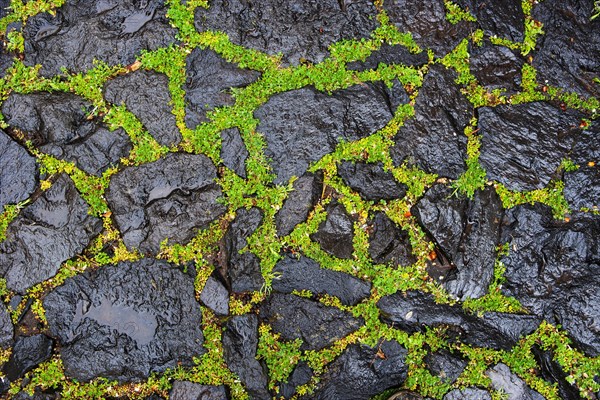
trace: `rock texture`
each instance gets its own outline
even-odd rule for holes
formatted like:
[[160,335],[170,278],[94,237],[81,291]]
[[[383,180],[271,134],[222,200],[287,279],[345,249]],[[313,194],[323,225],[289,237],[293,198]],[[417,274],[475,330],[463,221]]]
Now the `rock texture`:
[[38,169],[34,158],[21,146],[9,137],[4,131],[0,130],[0,180],[2,189],[0,192],[0,209],[9,204],[15,204],[25,200],[33,193],[37,184]]
[[370,221],[371,227],[371,233],[369,239],[369,254],[373,261],[380,264],[389,264],[394,267],[401,266],[407,266],[417,261],[412,252],[412,248],[407,232],[399,227],[383,212],[376,212],[374,216]]
[[23,377],[25,373],[36,367],[41,363],[49,359],[52,353],[53,343],[50,338],[42,334],[31,336],[17,338],[13,346],[11,355],[7,363],[3,367],[2,371],[8,380],[13,381]]
[[202,385],[186,381],[175,381],[169,395],[169,400],[223,400],[227,399],[226,391],[224,386],[218,386]]
[[511,372],[509,367],[506,364],[500,363],[487,371],[486,375],[490,378],[491,382],[492,388],[498,391],[502,391],[506,395],[508,400],[544,400],[544,397],[537,392],[529,388],[525,382],[515,374]]
[[338,165],[338,174],[346,185],[358,192],[364,200],[373,201],[398,199],[404,197],[406,193],[407,187],[403,184],[396,181],[391,172],[385,171],[381,163],[374,164],[345,162]]
[[600,124],[596,123],[591,128],[578,134],[576,141],[569,156],[570,159],[578,166],[578,170],[566,172],[564,176],[565,187],[564,192],[565,198],[574,209],[579,209],[584,208],[594,210],[600,209]]
[[323,191],[323,171],[315,173],[307,172],[295,181],[293,185],[293,191],[289,193],[281,208],[275,216],[275,222],[278,236],[284,236],[289,235],[298,224],[304,222],[307,218],[309,213],[314,207],[321,196]]
[[353,221],[347,213],[343,205],[338,203],[333,203],[327,207],[327,217],[319,226],[317,232],[311,235],[311,239],[317,242],[324,251],[338,258],[351,259],[353,251],[353,239],[354,235],[353,228]]

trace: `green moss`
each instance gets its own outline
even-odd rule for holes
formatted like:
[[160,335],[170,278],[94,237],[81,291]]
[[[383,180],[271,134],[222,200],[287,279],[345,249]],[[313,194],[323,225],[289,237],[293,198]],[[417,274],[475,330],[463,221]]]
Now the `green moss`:
[[455,24],[460,23],[458,22],[465,21],[476,22],[477,20],[469,11],[463,10],[460,6],[449,0],[444,0],[444,4],[446,9],[446,18],[450,23]]

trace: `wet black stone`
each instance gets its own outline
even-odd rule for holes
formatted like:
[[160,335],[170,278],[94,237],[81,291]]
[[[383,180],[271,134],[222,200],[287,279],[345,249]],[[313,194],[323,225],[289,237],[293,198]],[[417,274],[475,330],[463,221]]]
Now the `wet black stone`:
[[94,59],[100,60],[112,65],[128,65],[133,63],[142,50],[152,50],[167,46],[175,41],[176,28],[171,27],[165,15],[166,10],[162,0],[152,0],[141,2],[134,0],[106,0],[94,2],[73,0],[68,0],[56,12],[54,16],[48,13],[41,13],[29,19],[22,30],[25,41],[25,65],[32,66],[38,63],[42,65],[40,72],[43,76],[60,74],[63,67],[73,72],[81,72],[92,68]]
[[94,108],[92,103],[79,96],[69,93],[56,93],[36,92],[29,94],[12,93],[2,105],[2,112],[8,124],[24,133],[27,140],[31,140],[43,152],[64,160],[74,162],[77,167],[90,174],[100,175],[109,167],[118,164],[121,157],[127,157],[132,147],[128,136],[122,128],[111,132],[99,117],[87,118]]
[[353,222],[342,204],[338,203],[332,203],[327,208],[327,216],[325,221],[321,222],[316,233],[310,235],[311,240],[316,241],[320,246],[322,250],[338,258],[351,259],[354,250],[353,245]]
[[576,142],[570,154],[570,158],[579,168],[575,171],[565,173],[563,178],[565,183],[564,195],[570,206],[574,209],[586,208],[591,209],[598,209],[600,206],[600,125],[597,123],[590,128],[576,135]]
[[233,105],[234,99],[230,89],[244,87],[255,81],[261,76],[260,72],[239,68],[236,64],[227,62],[216,53],[209,49],[195,48],[186,59],[186,72],[187,78],[184,86],[186,105],[186,124],[191,130],[201,123],[208,121],[207,112],[219,106]]
[[260,122],[256,130],[264,135],[267,145],[265,153],[272,161],[271,165],[276,175],[275,184],[287,183],[292,176],[303,176],[311,163],[317,161],[327,154],[332,152],[340,141],[353,141],[370,135],[384,127],[393,116],[392,93],[380,82],[356,85],[349,88],[335,91],[330,95],[318,91],[311,87],[307,87],[274,95],[253,113]]
[[465,38],[468,36],[473,28],[471,23],[462,22],[456,25],[452,25],[446,18],[446,12],[444,4],[442,0],[434,0],[425,2],[410,0],[391,0],[384,3],[384,9],[389,17],[391,23],[395,25],[401,32],[411,32],[416,43],[423,49],[431,48],[437,56],[443,56],[449,52]]
[[260,263],[260,259],[248,250],[244,250],[242,254],[239,253],[247,246],[247,240],[262,223],[263,215],[259,208],[254,207],[248,210],[244,209],[237,209],[235,218],[224,237],[225,245],[225,253],[227,260],[227,273],[230,280],[232,291],[237,293],[242,292],[257,291],[261,289],[265,282],[261,272]]
[[296,393],[297,387],[309,383],[312,377],[313,373],[312,369],[303,361],[300,361],[296,366],[293,371],[288,378],[287,382],[280,384],[279,389],[279,394],[285,399],[289,399],[293,397]]
[[443,398],[443,400],[492,400],[491,394],[485,390],[476,388],[466,388],[464,389],[455,389],[447,393]]
[[568,333],[579,348],[593,356],[600,355],[600,335],[594,321],[600,320],[600,299],[598,271],[600,267],[599,249],[600,225],[600,217],[581,213],[573,214],[569,222],[553,219],[551,209],[539,203],[535,205],[520,205],[507,212],[507,220],[502,232],[502,242],[509,242],[510,253],[500,259],[506,267],[506,281],[503,285],[503,293],[516,298],[527,309],[534,314],[546,318],[549,322],[561,325]]
[[117,105],[124,104],[130,112],[136,115],[148,131],[156,140],[161,145],[169,146],[178,144],[181,139],[181,135],[176,124],[176,119],[172,112],[171,97],[169,90],[169,80],[166,75],[146,70],[138,70],[128,74],[119,76],[107,82],[104,87],[104,96],[107,101]]
[[467,138],[464,134],[464,130],[473,116],[473,107],[460,91],[459,86],[454,83],[456,73],[441,66],[433,66],[425,77],[415,104],[415,117],[408,120],[394,138],[395,145],[390,149],[390,155],[397,166],[408,160],[409,164],[414,164],[428,172],[455,179],[467,168],[465,163]]
[[542,2],[533,8],[532,17],[543,24],[544,35],[539,38],[536,46],[538,50],[534,55],[533,65],[538,72],[537,77],[538,82],[545,83],[560,87],[570,92],[576,92],[586,97],[593,96],[600,97],[600,83],[592,81],[600,75],[600,59],[597,55],[600,51],[600,37],[597,33],[600,29],[600,19],[589,20],[594,12],[594,4],[590,1],[566,0],[552,0],[546,2]]
[[567,376],[558,362],[554,360],[554,354],[550,351],[543,351],[539,346],[535,345],[531,349],[539,368],[541,377],[552,384],[556,383],[558,387],[560,398],[565,399],[571,399],[578,400],[582,398],[577,387],[567,382],[566,378]]
[[229,314],[229,294],[226,288],[216,279],[212,277],[209,277],[204,286],[200,295],[200,301],[207,307],[220,316],[224,316]]
[[471,46],[469,51],[470,55],[469,62],[471,72],[480,84],[490,91],[496,89],[503,89],[505,94],[510,95],[520,91],[521,79],[521,72],[524,62],[524,58],[517,52],[506,47],[489,44],[485,41],[483,46]]
[[446,333],[451,340],[456,340],[479,347],[508,350],[515,346],[520,337],[532,333],[539,326],[541,319],[534,316],[489,312],[480,317],[465,313],[459,305],[436,304],[432,295],[413,291],[398,293],[384,297],[377,303],[383,321],[397,329],[401,329],[410,332],[422,331],[426,327],[430,328],[444,326],[448,328]]
[[[335,360],[328,366],[327,370],[322,376],[314,394],[303,398],[317,399],[321,400],[330,399],[361,400],[368,399],[391,388],[401,386],[407,375],[407,367],[405,363],[407,352],[405,348],[395,341],[382,341],[379,345],[373,348],[364,345],[352,344]],[[378,352],[384,353],[384,358],[378,357]]]
[[342,39],[352,39],[367,38],[376,27],[376,9],[369,0],[348,0],[341,2],[334,0],[276,0],[262,1],[260,4],[245,0],[233,0],[227,2],[211,1],[209,9],[197,8],[195,14],[195,26],[198,31],[216,30],[225,32],[233,43],[265,52],[272,55],[283,53],[283,63],[296,65],[305,61],[316,63],[321,62],[328,54],[328,46]]
[[194,357],[200,357],[204,352],[201,325],[202,319],[200,308],[194,297],[194,277],[186,274],[166,262],[152,259],[143,259],[136,262],[124,262],[87,271],[67,280],[44,298],[43,303],[51,334],[59,340],[61,357],[65,367],[65,375],[81,381],[86,381],[100,376],[122,382],[143,380],[152,372],[162,372],[169,368],[192,365]]
[[25,391],[22,391],[16,394],[13,398],[13,400],[60,400],[61,398],[59,394],[53,393],[45,393],[36,388],[34,391],[33,395],[31,395]]
[[418,53],[411,53],[408,48],[399,45],[391,46],[384,42],[379,50],[373,51],[370,56],[365,59],[365,61],[358,61],[347,63],[347,69],[351,70],[362,71],[372,69],[376,69],[382,63],[387,65],[396,64],[401,64],[407,66],[411,66],[420,67],[428,62],[428,56],[426,52],[422,51]]
[[507,400],[544,400],[545,398],[539,393],[529,388],[525,382],[518,376],[512,372],[508,366],[502,363],[499,363],[486,371],[486,375],[490,378],[492,389],[503,392],[507,396]]
[[240,316],[236,316],[230,319],[225,326],[225,330],[223,334],[223,352],[225,361],[231,371],[237,375],[248,392],[250,398],[260,400],[273,398],[268,391],[267,387],[268,379],[266,366],[256,359],[258,342],[258,318],[253,313]]
[[12,322],[11,317],[6,307],[2,304],[0,304],[0,349],[6,349],[11,347],[13,342],[13,332],[14,330]]
[[362,319],[353,317],[349,312],[339,310],[338,308],[326,306],[316,301],[290,294],[273,293],[260,307],[260,317],[262,321],[271,325],[274,331],[280,334],[284,340],[293,340],[299,338],[303,340],[300,350],[320,350],[330,345],[359,328],[363,323]]
[[169,400],[225,400],[228,398],[224,386],[218,386],[202,385],[187,381],[175,381],[169,394]]
[[484,107],[479,109],[479,132],[482,136],[480,162],[488,177],[501,183],[511,190],[523,191],[543,188],[547,185],[559,166],[563,158],[566,158],[573,144],[574,137],[581,131],[579,127],[583,115],[573,111],[564,111],[547,102],[534,102],[515,106],[503,105],[493,108]]
[[106,196],[108,203],[126,246],[131,250],[136,248],[145,254],[158,254],[162,240],[168,239],[168,243],[185,244],[194,237],[199,229],[204,228],[211,222],[217,219],[226,209],[216,201],[221,195],[220,187],[214,182],[216,175],[216,168],[206,156],[181,153],[171,153],[156,161],[139,166],[126,168],[112,177]]
[[277,276],[272,282],[272,288],[276,291],[284,293],[290,293],[294,290],[308,290],[314,295],[320,295],[327,294],[339,298],[342,303],[346,305],[353,305],[370,296],[371,284],[346,273],[321,268],[317,262],[307,257],[302,256],[298,258],[288,255],[275,265],[273,272]]
[[461,358],[445,350],[440,350],[433,353],[429,353],[423,358],[428,368],[434,376],[438,376],[442,382],[452,384],[456,381],[467,365],[467,362]]
[[225,130],[221,133],[222,145],[220,156],[223,161],[223,164],[228,168],[234,171],[236,174],[245,179],[247,176],[245,162],[249,155],[244,142],[237,127]]
[[524,37],[524,13],[520,2],[516,1],[492,0],[457,0],[457,3],[476,17],[478,26],[483,30],[485,35],[508,39],[514,42],[522,42]]
[[407,266],[417,261],[415,256],[413,255],[408,233],[395,224],[384,212],[376,212],[373,217],[369,222],[372,228],[369,239],[369,254],[375,263],[382,264],[390,264],[395,267],[400,266]]
[[289,235],[298,224],[306,221],[309,213],[314,207],[321,197],[323,189],[323,172],[319,171],[316,173],[307,172],[295,181],[293,185],[293,189],[288,195],[281,208],[275,216],[275,222],[278,236],[284,236]]
[[406,195],[407,188],[404,184],[397,182],[391,172],[386,171],[381,163],[371,164],[358,162],[356,163],[345,161],[338,166],[338,174],[346,185],[358,192],[364,200],[373,201],[400,199]]
[[443,283],[444,287],[454,296],[462,300],[469,298],[478,298],[486,294],[494,274],[494,266],[496,258],[496,248],[499,243],[500,225],[503,214],[502,202],[493,188],[489,186],[476,192],[472,200],[462,196],[453,195],[455,189],[439,184],[428,190],[411,211],[425,231],[433,238],[446,259],[451,263],[452,268],[456,268],[455,279]]
[[6,204],[15,204],[25,200],[32,194],[35,189],[37,184],[38,170],[35,158],[28,154],[26,150],[16,142],[11,139],[4,131],[0,130],[0,183],[2,190],[0,190],[0,211]]
[[13,347],[11,355],[8,361],[3,367],[3,372],[8,380],[14,381],[24,376],[24,374],[50,358],[52,352],[53,342],[50,338],[42,334],[31,336],[17,338]]
[[5,241],[0,244],[0,269],[2,277],[6,279],[8,288],[22,294],[30,287],[55,275],[62,263],[81,252],[102,229],[101,220],[88,214],[89,206],[77,191],[71,179],[65,174],[61,174],[50,188],[32,203],[22,210],[20,214],[7,228]]

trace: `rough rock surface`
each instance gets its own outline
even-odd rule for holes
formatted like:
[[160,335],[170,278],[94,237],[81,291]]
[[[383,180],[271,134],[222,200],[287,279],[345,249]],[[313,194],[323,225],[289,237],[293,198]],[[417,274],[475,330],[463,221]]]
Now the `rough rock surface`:
[[89,207],[77,191],[71,179],[65,174],[61,174],[50,188],[32,203],[22,210],[20,214],[7,228],[5,241],[0,244],[0,270],[2,277],[6,279],[8,288],[22,294],[30,287],[55,275],[63,262],[80,253],[101,230],[102,226],[101,219],[88,215]]
[[235,104],[229,89],[244,87],[257,80],[261,76],[259,72],[240,68],[235,64],[227,62],[216,53],[209,49],[195,48],[186,59],[186,82],[183,88],[186,93],[186,124],[191,130],[201,123],[208,121],[206,113],[216,107]]
[[479,119],[478,124],[479,132],[482,136],[480,162],[488,177],[505,185],[508,189],[522,191],[540,189],[547,185],[562,161],[567,156],[573,145],[575,136],[581,132],[579,126],[583,115],[573,111],[564,111],[547,102],[534,102],[514,106],[510,105],[503,105],[493,108],[484,107],[479,109]]
[[127,109],[137,116],[148,131],[156,140],[159,144],[167,146],[179,144],[181,135],[176,124],[175,116],[172,114],[171,97],[169,90],[169,80],[166,75],[141,69],[131,73],[117,77],[107,82],[104,88],[104,96],[107,101],[117,105],[126,104]]
[[43,362],[50,358],[52,352],[53,342],[50,338],[42,334],[31,336],[17,338],[13,347],[11,355],[7,363],[3,367],[2,371],[9,381],[14,381],[24,376],[24,374]]
[[223,350],[224,358],[230,370],[237,375],[245,387],[251,399],[263,400],[272,398],[269,393],[267,387],[268,379],[266,367],[256,359],[258,342],[258,318],[253,313],[240,316],[236,316],[232,318],[226,323],[223,335]]
[[505,276],[507,280],[503,287],[503,292],[518,299],[522,305],[534,314],[541,316],[553,323],[560,324],[569,334],[580,348],[593,356],[600,355],[600,333],[595,323],[600,319],[600,294],[597,290],[600,284],[597,271],[600,267],[598,256],[600,224],[600,217],[586,214],[576,214],[567,222],[553,219],[550,208],[541,204],[518,206],[508,211],[506,225],[502,231],[502,241],[510,243],[510,253],[501,259],[506,267]]
[[273,293],[260,307],[260,317],[262,321],[270,324],[275,332],[280,333],[283,339],[292,340],[299,338],[303,340],[300,350],[319,350],[346,336],[360,327],[363,323],[362,319],[353,317],[349,312],[339,310],[338,308],[326,306],[318,302],[291,294],[285,294]]
[[469,50],[470,56],[469,62],[471,72],[480,84],[490,91],[496,89],[504,89],[505,94],[510,95],[519,92],[521,83],[521,72],[524,61],[523,57],[517,52],[505,47],[486,43],[482,46],[471,46]]
[[491,394],[483,389],[473,388],[468,388],[464,389],[455,389],[447,393],[443,398],[443,400],[466,400],[464,399],[473,400],[492,400]]
[[567,399],[574,399],[578,400],[582,398],[577,388],[566,380],[567,375],[558,362],[554,360],[554,354],[549,351],[544,351],[538,346],[536,345],[532,347],[532,352],[540,369],[540,376],[544,379],[552,384],[557,383],[559,391],[560,398]]
[[451,338],[480,347],[509,350],[516,344],[520,337],[531,333],[539,326],[541,319],[535,316],[489,312],[484,314],[481,318],[464,312],[459,305],[436,304],[432,295],[414,291],[410,291],[405,294],[399,293],[383,297],[377,304],[380,310],[383,321],[397,329],[413,332],[422,330],[424,326],[431,327],[445,326],[449,329],[446,334]]
[[249,154],[239,131],[237,128],[232,128],[223,131],[221,134],[222,146],[220,155],[224,165],[235,172],[236,174],[245,179],[247,176],[245,162]]
[[483,30],[485,35],[508,39],[514,42],[522,42],[524,35],[524,15],[521,3],[514,1],[490,0],[492,1],[465,0],[457,0],[456,3],[462,6],[476,17],[478,27]]
[[143,49],[152,50],[169,45],[175,41],[176,28],[171,27],[165,16],[166,11],[162,0],[137,1],[133,0],[105,0],[92,3],[88,1],[68,0],[55,14],[41,13],[29,19],[22,30],[25,40],[25,65],[42,64],[41,74],[45,76],[60,74],[62,66],[73,72],[81,72],[92,68],[94,58],[112,65],[131,65]]
[[350,70],[363,71],[371,69],[376,69],[382,63],[389,65],[392,64],[401,64],[408,66],[420,67],[428,62],[428,57],[426,52],[422,51],[418,53],[411,53],[408,48],[399,45],[391,46],[386,43],[383,43],[379,50],[373,51],[370,56],[365,59],[365,61],[359,61],[348,63],[346,67]]
[[7,309],[4,305],[0,305],[0,349],[6,349],[12,346],[13,340],[13,334],[14,330],[11,318],[9,313]]
[[353,226],[353,222],[342,204],[338,203],[332,203],[327,208],[327,217],[319,226],[317,232],[310,236],[312,240],[316,241],[325,252],[339,258],[351,259],[353,251],[353,239],[354,235]]
[[370,135],[383,127],[392,117],[394,111],[391,100],[391,94],[381,82],[353,86],[349,88],[335,91],[329,96],[310,87],[290,91],[274,95],[253,113],[260,122],[256,130],[265,135],[267,146],[265,153],[272,161],[272,166],[276,176],[275,183],[279,184],[286,183],[293,176],[302,176],[312,162],[317,161],[334,150],[339,141],[353,141]]
[[442,349],[436,352],[427,354],[424,358],[424,360],[428,368],[434,376],[438,376],[444,383],[454,383],[463,371],[467,365],[467,362],[458,356]]
[[200,308],[194,297],[194,278],[165,262],[151,259],[143,259],[134,263],[124,262],[114,266],[105,266],[67,279],[64,284],[47,295],[43,302],[51,334],[59,340],[61,347],[61,355],[67,375],[78,380],[85,381],[101,376],[123,382],[144,379],[152,372],[158,372],[181,365],[192,365],[192,357],[198,357],[204,353],[201,325],[202,318]]
[[564,191],[565,198],[574,209],[586,208],[594,210],[600,208],[600,124],[596,122],[593,126],[577,135],[575,143],[569,157],[579,168],[575,171],[565,172],[564,177],[565,186]]
[[54,93],[36,92],[29,94],[12,93],[2,106],[2,112],[8,124],[24,133],[27,140],[31,140],[43,152],[64,160],[74,162],[77,167],[90,174],[100,175],[109,167],[117,164],[122,157],[127,157],[132,146],[129,137],[122,128],[111,132],[98,116],[90,119],[88,116],[94,108],[91,102],[71,93]]
[[290,375],[286,383],[281,383],[279,388],[279,392],[284,399],[289,399],[293,397],[296,393],[296,388],[309,382],[313,374],[312,369],[304,361],[300,361],[295,367],[293,371]]
[[306,221],[309,213],[314,207],[321,196],[323,189],[323,172],[319,171],[316,173],[307,172],[296,180],[293,185],[293,191],[289,193],[281,208],[275,216],[275,222],[278,236],[284,236],[289,235],[298,224]]
[[[407,352],[397,341],[382,341],[377,347],[373,348],[364,345],[352,344],[335,360],[329,366],[318,385],[314,394],[306,398],[323,400],[330,399],[366,400],[379,393],[391,388],[400,386],[407,376],[407,367],[405,363]],[[378,356],[379,351],[384,354],[383,358]]]
[[391,172],[385,171],[381,163],[374,164],[362,163],[358,162],[356,163],[345,161],[338,166],[338,174],[346,185],[358,192],[364,200],[373,201],[399,199],[405,196],[407,188],[404,184],[397,182]]
[[317,63],[322,61],[328,54],[328,46],[342,39],[367,38],[376,27],[376,10],[372,3],[366,0],[347,0],[341,3],[335,0],[297,0],[293,1],[279,0],[264,1],[259,4],[244,0],[234,0],[226,2],[211,1],[209,9],[197,8],[195,14],[195,26],[198,31],[215,30],[224,31],[233,43],[272,54],[283,53],[283,63],[296,65],[306,61]]
[[342,303],[346,305],[353,305],[370,296],[371,284],[346,273],[322,268],[317,262],[307,257],[302,256],[298,258],[288,255],[276,264],[272,272],[277,274],[272,283],[272,288],[279,292],[286,293],[290,293],[294,290],[308,290],[314,295],[318,295],[327,294],[339,298]]
[[224,316],[229,314],[229,294],[226,288],[216,279],[212,277],[209,277],[204,286],[200,295],[200,301],[207,307],[220,316]]
[[260,290],[264,284],[264,279],[261,272],[259,257],[247,250],[243,250],[247,245],[247,240],[262,223],[263,215],[259,208],[254,207],[248,210],[244,209],[238,209],[236,218],[231,224],[224,238],[225,248],[225,253],[227,260],[226,270],[229,277],[232,291],[237,293],[241,292],[256,291]]
[[180,153],[170,153],[159,160],[139,166],[126,168],[112,177],[106,196],[114,217],[128,249],[136,248],[146,254],[156,254],[160,249],[161,242],[167,238],[170,244],[176,243],[184,244],[193,238],[198,230],[205,227],[221,215],[226,209],[216,201],[221,195],[221,189],[214,181],[216,177],[216,168],[206,156]]
[[202,385],[187,381],[175,381],[169,394],[169,400],[226,400],[227,396],[226,391],[224,386],[218,386]]
[[503,214],[502,203],[493,188],[489,186],[476,192],[472,200],[465,197],[453,195],[454,189],[439,184],[432,187],[419,201],[412,210],[418,221],[433,238],[446,259],[450,262],[452,267],[457,269],[455,279],[445,282],[444,286],[452,295],[462,300],[469,298],[477,298],[486,294],[494,274],[494,267],[496,256],[496,247],[499,243],[500,225]]
[[6,204],[15,204],[25,200],[33,193],[37,184],[38,169],[35,159],[21,146],[10,138],[4,131],[0,130],[0,183],[1,187],[0,194],[0,211]]
[[500,363],[486,371],[486,375],[490,378],[491,382],[492,388],[498,391],[502,391],[507,397],[507,400],[544,400],[544,397],[537,392],[528,387],[526,383],[515,374],[511,372],[509,367],[506,364]]
[[369,222],[372,227],[369,239],[369,254],[375,263],[382,264],[388,263],[394,267],[401,266],[407,266],[417,261],[416,258],[412,253],[412,248],[407,232],[399,227],[383,212],[376,212],[374,216]]
[[460,91],[459,87],[454,81],[456,73],[440,65],[432,67],[424,79],[423,85],[419,91],[415,106],[415,117],[408,120],[394,138],[395,146],[390,149],[390,153],[395,164],[400,165],[403,161],[408,160],[410,164],[415,164],[428,172],[455,179],[466,169],[465,163],[467,138],[464,134],[464,129],[468,124],[474,113],[472,106]]

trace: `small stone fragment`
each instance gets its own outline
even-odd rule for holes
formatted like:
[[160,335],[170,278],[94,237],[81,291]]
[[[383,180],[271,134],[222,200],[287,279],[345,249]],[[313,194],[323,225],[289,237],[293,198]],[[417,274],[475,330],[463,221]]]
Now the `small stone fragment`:
[[588,129],[575,136],[575,143],[569,157],[579,168],[574,171],[565,172],[564,177],[565,186],[564,191],[564,196],[574,210],[584,208],[595,210],[600,208],[600,124],[596,123]]
[[304,385],[310,382],[311,377],[313,376],[313,372],[311,368],[304,361],[300,361],[296,366],[286,382],[280,384],[279,388],[279,392],[284,399],[289,399],[293,397],[296,393],[296,388],[299,386]]
[[505,47],[484,43],[484,46],[471,46],[469,51],[470,55],[469,62],[471,72],[480,84],[490,91],[497,89],[502,89],[506,95],[514,94],[521,90],[521,73],[524,60],[522,56],[517,52]]
[[352,220],[346,211],[343,205],[338,203],[333,203],[327,207],[327,217],[319,226],[317,232],[311,235],[311,240],[318,242],[322,249],[329,254],[340,258],[351,259],[354,250],[353,245],[353,224]]
[[28,154],[26,150],[8,136],[4,131],[0,130],[0,188],[0,211],[6,204],[15,204],[25,200],[33,193],[37,184],[38,170],[35,158]]
[[187,381],[175,381],[173,384],[169,397],[170,400],[225,400],[228,398],[224,386],[217,386],[203,385]]
[[12,347],[13,341],[13,336],[14,330],[12,322],[11,317],[6,307],[2,304],[0,307],[0,349],[7,349]]
[[245,179],[247,176],[245,162],[249,155],[244,142],[237,128],[232,128],[223,131],[221,134],[222,144],[220,155],[224,165],[235,172],[239,176]]
[[443,398],[443,400],[492,400],[491,394],[485,390],[476,388],[467,388],[465,389],[455,389],[447,393]]
[[507,396],[507,400],[545,400],[542,395],[528,387],[526,383],[515,374],[511,372],[510,368],[506,364],[500,363],[486,371],[486,375],[490,378],[491,382],[492,388],[503,393]]
[[52,352],[53,342],[50,338],[42,334],[31,336],[17,338],[13,347],[11,355],[7,363],[3,367],[2,371],[8,380],[12,382],[22,377],[29,371],[50,358]]
[[204,305],[220,316],[225,316],[229,314],[229,294],[226,288],[216,279],[212,277],[209,277],[204,286],[200,295],[200,299]]
[[369,222],[372,227],[371,233],[369,239],[369,254],[375,263],[382,264],[390,263],[394,267],[403,266],[407,266],[417,261],[415,256],[413,255],[408,233],[399,227],[383,212],[376,212],[374,216]]
[[309,213],[314,207],[321,197],[323,188],[323,172],[319,171],[315,173],[307,172],[295,181],[293,185],[293,191],[289,193],[281,208],[275,216],[275,221],[278,237],[289,235],[298,224],[306,221]]
[[582,399],[579,390],[575,385],[566,381],[567,375],[558,362],[554,360],[554,355],[552,351],[543,351],[539,346],[535,345],[532,348],[532,352],[540,369],[540,373],[541,377],[552,384],[557,384],[560,398],[565,399]]
[[381,163],[374,164],[360,163],[355,163],[344,161],[338,167],[338,174],[347,186],[358,192],[363,199],[369,201],[389,200],[400,199],[406,195],[407,188],[404,184],[397,182],[391,172],[385,171]]
[[452,384],[456,381],[467,365],[467,362],[461,358],[443,349],[436,352],[427,354],[424,359],[428,368],[432,374],[439,377],[442,382]]

